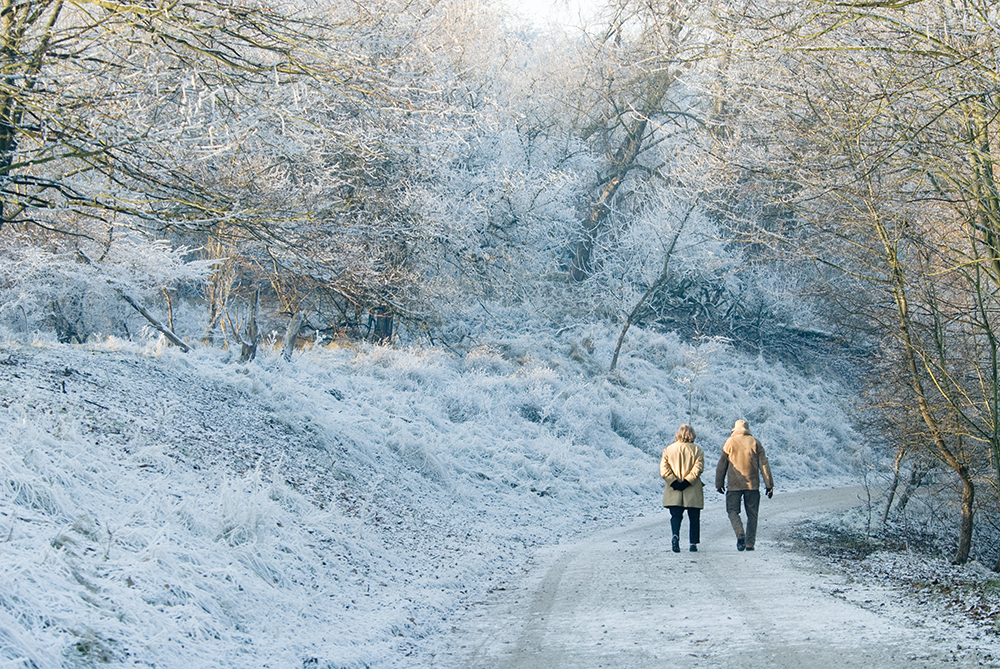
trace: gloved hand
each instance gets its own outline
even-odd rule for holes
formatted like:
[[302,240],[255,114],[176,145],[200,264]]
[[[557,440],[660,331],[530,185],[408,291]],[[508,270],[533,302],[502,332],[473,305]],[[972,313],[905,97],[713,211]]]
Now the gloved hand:
[[767,488],[766,491],[766,495],[769,499],[773,497],[773,488]]
[[682,491],[684,490],[691,486],[690,482],[685,480],[681,480],[677,482],[679,487],[675,488]]
[[725,493],[725,489],[722,487],[717,487],[716,489],[718,493],[723,494]]
[[683,489],[680,485],[681,481],[679,480],[675,480],[670,483],[670,487],[675,490],[679,491]]

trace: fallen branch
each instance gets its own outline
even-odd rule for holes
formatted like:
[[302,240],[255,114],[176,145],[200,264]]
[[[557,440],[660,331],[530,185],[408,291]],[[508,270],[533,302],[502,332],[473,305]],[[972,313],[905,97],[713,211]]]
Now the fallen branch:
[[184,352],[190,352],[190,347],[186,344],[169,329],[163,325],[136,300],[123,289],[115,284],[113,280],[105,275],[102,269],[98,266],[82,251],[78,249],[77,253],[87,264],[93,267],[100,273],[105,276],[107,282],[121,298],[129,304],[141,314],[154,328],[160,332],[173,344],[177,346]]

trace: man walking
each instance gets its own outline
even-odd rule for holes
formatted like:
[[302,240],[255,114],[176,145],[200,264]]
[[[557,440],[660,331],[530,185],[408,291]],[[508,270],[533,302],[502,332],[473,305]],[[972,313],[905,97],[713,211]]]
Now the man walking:
[[[736,421],[731,435],[724,444],[716,471],[716,490],[726,494],[726,509],[737,538],[737,551],[754,550],[760,500],[760,477],[763,476],[767,498],[772,498],[774,485],[768,461],[761,443],[751,435],[747,421],[742,419]],[[746,509],[747,520],[745,533],[740,514],[742,505]]]

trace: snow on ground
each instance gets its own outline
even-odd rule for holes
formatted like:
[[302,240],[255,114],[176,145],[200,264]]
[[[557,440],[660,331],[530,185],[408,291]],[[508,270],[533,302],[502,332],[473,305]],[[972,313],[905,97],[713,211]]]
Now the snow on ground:
[[[860,503],[852,509],[802,520],[781,532],[784,545],[813,558],[819,571],[837,573],[842,582],[829,593],[862,611],[872,611],[924,633],[924,642],[913,648],[914,659],[929,662],[945,660],[967,666],[1000,667],[1000,576],[975,559],[963,565],[955,565],[942,557],[954,551],[954,545],[937,546],[942,537],[911,530],[904,534],[891,526],[887,529],[871,524],[866,489],[859,496]],[[947,654],[931,652],[931,646],[951,648]]]
[[[890,579],[858,578],[861,569],[846,570],[815,555],[788,550],[788,530],[828,514],[845,515],[857,507],[862,488],[835,488],[780,493],[763,501],[755,552],[738,552],[721,495],[708,495],[698,552],[671,552],[668,514],[662,509],[616,527],[591,533],[578,542],[539,550],[523,577],[473,603],[456,619],[451,637],[429,649],[418,666],[436,669],[551,669],[555,667],[633,669],[660,667],[736,669],[750,665],[767,669],[896,669],[900,667],[935,669],[942,666],[1000,666],[1000,641],[993,627],[938,614],[924,602],[919,605]],[[977,568],[938,570],[942,584],[961,572],[975,579]]]
[[858,439],[847,422],[845,390],[831,379],[807,378],[709,342],[697,348],[670,337],[633,330],[616,376],[604,374],[617,332],[595,326],[554,336],[532,333],[453,354],[430,348],[334,347],[298,352],[289,364],[267,350],[256,362],[239,366],[228,352],[202,348],[185,354],[156,342],[143,346],[113,340],[82,346],[0,342],[0,596],[0,667],[417,667],[416,653],[449,634],[449,621],[463,606],[516,576],[536,551],[658,510],[662,488],[657,473],[659,452],[682,422],[692,422],[711,463],[736,418],[746,418],[767,448],[781,491],[851,481]]

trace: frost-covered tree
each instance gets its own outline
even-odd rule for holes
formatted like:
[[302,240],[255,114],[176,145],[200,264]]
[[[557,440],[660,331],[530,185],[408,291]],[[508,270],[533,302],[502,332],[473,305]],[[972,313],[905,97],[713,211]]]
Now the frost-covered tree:
[[453,23],[449,35],[461,48],[441,53],[442,73],[447,75],[445,98],[455,104],[445,122],[423,135],[419,153],[420,178],[412,192],[414,212],[419,216],[425,237],[412,253],[421,274],[422,296],[433,305],[431,322],[439,325],[437,334],[455,341],[468,332],[462,323],[484,304],[492,311],[527,303],[541,314],[559,309],[539,296],[556,266],[560,247],[565,243],[564,229],[576,220],[575,204],[593,159],[559,116],[565,110],[563,93],[570,64],[563,40],[504,22],[504,18],[471,6],[463,21]]
[[[603,160],[593,186],[582,207],[582,223],[573,240],[569,268],[572,279],[581,281],[592,275],[601,260],[593,256],[611,224],[612,214],[647,182],[655,179],[680,181],[684,186],[693,186],[675,168],[672,152],[684,143],[677,138],[697,131],[702,114],[684,79],[696,76],[715,36],[704,24],[712,22],[710,5],[674,1],[653,3],[623,1],[608,5],[601,30],[589,33],[585,60],[579,64],[587,70],[572,104],[579,110],[576,131]],[[662,150],[665,142],[671,149]]]
[[452,27],[469,21],[474,12],[460,3],[387,1],[376,3],[333,3],[320,7],[197,3],[165,6],[43,3],[12,4],[4,16],[6,68],[14,85],[3,90],[0,180],[4,208],[0,233],[28,232],[7,242],[60,237],[59,246],[90,239],[94,244],[128,229],[141,237],[200,248],[218,267],[206,290],[210,331],[264,282],[271,312],[313,310],[315,327],[359,328],[372,307],[413,312],[420,277],[411,254],[427,235],[411,210],[410,188],[422,179],[418,156],[448,129],[474,123],[475,110],[456,97],[454,48],[475,45],[474,32],[455,43]]
[[[130,215],[146,221],[211,219],[219,215],[210,191],[185,164],[192,147],[200,158],[236,139],[218,128],[198,124],[205,119],[168,117],[171,105],[191,108],[189,95],[199,95],[200,103],[220,111],[247,93],[285,78],[314,74],[322,64],[311,51],[321,35],[317,23],[303,16],[265,6],[207,2],[171,4],[67,3],[53,0],[7,3],[0,26],[0,61],[7,84],[0,93],[0,190],[3,200],[2,225],[25,223],[70,234],[78,231],[76,222],[65,217],[66,212],[79,212],[86,218],[110,219],[117,215]],[[207,137],[217,131],[214,146]]]
[[[958,3],[907,2],[813,3],[807,6],[776,3],[731,24],[745,50],[732,68],[729,104],[741,111],[729,137],[750,181],[769,182],[775,201],[795,213],[779,226],[759,227],[760,241],[782,245],[826,267],[828,293],[855,322],[868,324],[867,333],[904,383],[894,401],[907,409],[912,425],[921,425],[922,447],[956,475],[960,493],[958,539],[954,561],[963,563],[970,555],[977,491],[985,480],[995,490],[998,444],[997,398],[1000,388],[997,360],[997,188],[995,180],[997,97],[997,33],[993,3],[971,1]],[[912,444],[912,433],[901,440]]]
[[269,125],[273,139],[264,145],[256,136],[247,158],[257,165],[274,165],[275,184],[266,186],[266,196],[301,208],[296,216],[269,226],[265,237],[230,221],[208,233],[224,242],[212,252],[232,258],[227,249],[238,249],[245,260],[236,274],[248,274],[246,285],[265,277],[282,311],[294,312],[306,304],[311,312],[306,325],[359,335],[373,332],[390,313],[412,328],[422,328],[441,317],[441,307],[468,299],[463,295],[498,289],[497,276],[510,271],[528,242],[528,225],[511,234],[511,220],[538,215],[553,197],[547,184],[560,178],[537,172],[523,181],[524,160],[541,160],[542,150],[528,149],[529,159],[517,147],[516,115],[502,102],[506,55],[510,53],[500,16],[473,3],[458,2],[399,5],[376,14],[364,9],[366,33],[353,23],[343,42],[359,63],[378,63],[365,86],[345,96],[338,80],[311,80],[283,86],[284,102],[270,107],[296,110],[293,118],[279,117]]
[[[0,246],[0,322],[11,332],[54,331],[61,342],[83,343],[92,335],[115,333],[130,337],[146,329],[173,337],[171,323],[151,315],[142,304],[169,290],[184,290],[200,284],[212,269],[208,263],[194,259],[188,249],[150,241],[141,235],[126,230],[99,243],[80,238],[70,245],[57,240],[28,239],[29,232],[7,231]],[[182,348],[187,345],[175,340]]]
[[[228,221],[265,235],[263,223],[287,216],[288,208],[263,210],[233,195],[232,175],[242,176],[244,185],[253,178],[240,151],[263,114],[245,117],[239,128],[225,122],[233,109],[250,109],[249,96],[258,100],[284,80],[316,77],[331,60],[318,54],[325,28],[310,17],[264,6],[223,3],[139,4],[102,3],[94,4],[33,1],[7,4],[0,20],[0,62],[7,83],[0,92],[0,231],[9,247],[31,242],[56,247],[57,253],[128,236],[135,244],[147,239],[153,256],[170,230],[204,229]],[[110,256],[82,253],[100,265]],[[257,171],[267,174],[274,166],[258,166]],[[218,177],[220,164],[225,166],[228,177]],[[225,180],[231,188],[218,187]]]

